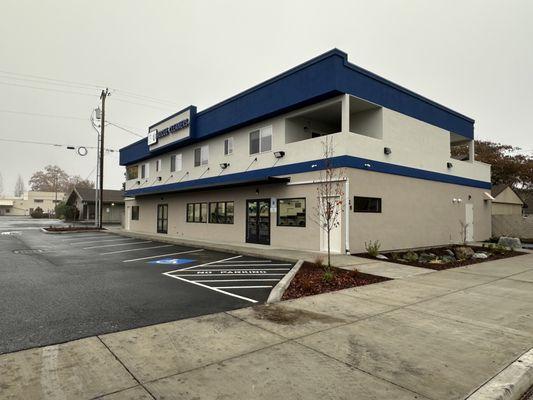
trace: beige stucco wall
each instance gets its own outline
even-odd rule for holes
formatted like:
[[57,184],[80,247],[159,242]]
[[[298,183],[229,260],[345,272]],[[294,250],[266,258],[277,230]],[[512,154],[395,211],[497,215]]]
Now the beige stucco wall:
[[[30,191],[25,193],[20,197],[13,197],[5,198],[13,201],[13,206],[9,208],[9,212],[5,211],[5,215],[18,216],[26,216],[30,215],[30,210],[39,207],[43,210],[44,213],[54,212],[56,203],[55,202],[56,196],[58,202],[62,201],[65,194],[61,192],[56,193],[54,192],[48,192]],[[42,200],[42,202],[36,202],[36,200]]]
[[533,216],[524,216],[514,214],[516,215],[492,215],[492,234],[494,237],[507,236],[516,237],[524,239],[533,239]]
[[[472,203],[474,207],[474,240],[488,239],[491,234],[491,203],[484,200],[484,190],[463,186],[353,169],[349,169],[345,172],[349,180],[349,192],[350,206],[353,202],[353,196],[382,197],[382,213],[356,213],[349,209],[349,248],[352,253],[364,251],[364,241],[379,240],[382,244],[382,249],[396,249],[437,245],[462,242],[461,222],[465,220],[465,203]],[[127,202],[127,206],[140,205],[140,221],[131,221],[130,230],[156,234],[157,204],[169,204],[168,236],[182,238],[237,243],[245,243],[246,199],[305,197],[307,205],[306,227],[276,227],[277,214],[271,213],[271,247],[278,247],[313,250],[320,250],[320,230],[315,222],[317,199],[317,184],[311,181],[319,179],[319,173],[306,173],[291,176],[291,185],[281,184],[256,186],[210,191],[142,197]],[[186,222],[186,204],[190,202],[207,202],[212,201],[235,201],[235,222],[231,225]],[[342,232],[341,239],[343,252],[345,248],[345,216],[341,215]],[[127,218],[132,216],[129,208]],[[462,202],[453,202],[454,197]]]
[[[491,233],[491,205],[489,201],[484,201],[484,189],[480,189],[431,181],[351,169],[348,172],[350,191],[350,201],[353,202],[353,196],[382,197],[382,213],[360,213],[350,212],[350,251],[364,251],[364,242],[379,240],[383,249],[399,249],[413,247],[420,247],[462,242],[461,221],[465,221],[465,203],[474,204],[474,240],[484,240],[489,238]],[[454,203],[453,198],[462,200]]]

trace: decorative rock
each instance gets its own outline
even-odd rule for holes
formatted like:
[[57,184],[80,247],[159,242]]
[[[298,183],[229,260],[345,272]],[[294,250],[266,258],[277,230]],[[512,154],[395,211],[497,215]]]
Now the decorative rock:
[[488,257],[489,256],[485,253],[481,252],[477,252],[472,255],[472,258],[479,259],[487,259]]
[[456,261],[456,260],[455,256],[446,254],[448,255],[446,255],[442,256],[441,259],[443,263],[450,263]]
[[379,254],[375,257],[378,259],[384,260],[388,260],[388,257],[382,254]]
[[461,260],[468,259],[472,257],[474,253],[473,249],[467,246],[458,246],[460,247],[455,247],[453,250],[456,258]]
[[513,249],[520,249],[523,247],[519,238],[507,237],[503,236],[501,237],[500,237],[498,241],[498,245],[500,245]]
[[429,253],[421,253],[419,256],[418,261],[424,263],[430,262],[435,260],[437,258],[435,254]]
[[445,249],[444,251],[446,254],[455,258],[455,255],[453,251],[449,249]]

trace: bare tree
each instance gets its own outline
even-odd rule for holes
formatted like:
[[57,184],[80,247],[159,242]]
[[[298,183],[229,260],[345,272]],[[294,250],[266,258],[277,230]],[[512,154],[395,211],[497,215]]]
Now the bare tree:
[[24,182],[20,174],[19,174],[17,178],[17,180],[15,184],[14,193],[15,196],[18,197],[22,196],[25,190],[25,187]]
[[334,154],[334,143],[332,137],[326,136],[322,142],[323,152],[324,168],[320,172],[319,182],[317,184],[317,195],[318,199],[315,211],[315,221],[327,237],[327,262],[325,266],[325,273],[324,277],[327,281],[332,278],[331,273],[331,231],[340,226],[343,207],[345,173],[344,169],[335,167],[333,158]]

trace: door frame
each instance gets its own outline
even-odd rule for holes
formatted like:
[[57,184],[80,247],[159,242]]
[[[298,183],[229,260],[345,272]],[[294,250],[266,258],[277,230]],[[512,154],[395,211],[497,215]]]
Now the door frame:
[[[342,254],[342,231],[344,224],[342,212],[339,215],[339,225],[330,232],[330,239],[337,239],[336,243],[333,240],[330,244],[332,249],[330,249],[332,254]],[[320,239],[319,247],[321,252],[327,252],[327,232],[319,225],[320,235],[319,241]],[[322,196],[318,197],[318,201],[323,201],[326,197],[335,198],[342,198],[338,195],[331,195],[329,196]]]
[[[168,232],[168,203],[163,203],[165,204],[158,204],[157,207],[157,212],[156,227],[157,233],[162,233],[167,234]],[[162,207],[166,208],[166,218],[160,218],[160,208],[164,208]],[[166,222],[166,228],[165,230],[159,229],[159,224],[160,220]]]
[[[246,243],[252,243],[257,244],[270,245],[271,241],[271,219],[270,204],[271,198],[261,198],[259,199],[246,199],[245,205],[246,209],[245,238]],[[252,241],[248,241],[249,214],[249,209],[248,204],[251,202],[256,202],[257,204],[263,201],[268,204],[268,242]],[[257,209],[257,213],[256,217],[257,227],[256,237],[259,238],[259,225],[260,211],[258,206]]]

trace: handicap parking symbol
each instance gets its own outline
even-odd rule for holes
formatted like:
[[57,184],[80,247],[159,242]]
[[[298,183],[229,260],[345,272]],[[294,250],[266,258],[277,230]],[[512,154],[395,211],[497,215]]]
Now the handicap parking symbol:
[[161,259],[153,261],[148,262],[148,263],[153,264],[176,265],[178,265],[190,263],[196,260],[191,259],[181,258],[180,258],[164,258],[166,259]]

